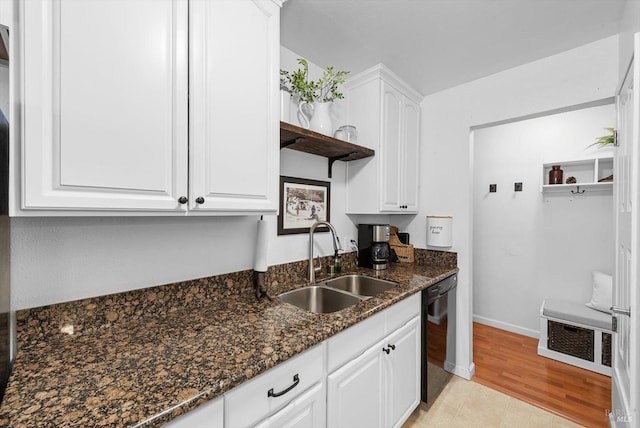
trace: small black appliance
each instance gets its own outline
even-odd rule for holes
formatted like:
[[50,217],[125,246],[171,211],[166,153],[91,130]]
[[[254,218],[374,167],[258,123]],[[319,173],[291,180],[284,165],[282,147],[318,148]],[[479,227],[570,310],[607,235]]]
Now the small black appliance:
[[387,268],[387,264],[389,260],[390,250],[389,244],[390,228],[389,224],[358,224],[358,266],[370,268],[377,270],[382,270]]

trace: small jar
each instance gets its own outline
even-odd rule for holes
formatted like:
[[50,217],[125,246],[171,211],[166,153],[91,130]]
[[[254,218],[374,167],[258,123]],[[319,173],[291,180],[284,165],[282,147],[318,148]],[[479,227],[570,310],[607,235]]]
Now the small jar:
[[334,137],[355,144],[357,144],[358,137],[356,127],[352,125],[344,125],[339,127],[337,131],[334,133]]
[[560,165],[553,165],[551,170],[549,172],[549,184],[563,184],[563,170],[562,170]]

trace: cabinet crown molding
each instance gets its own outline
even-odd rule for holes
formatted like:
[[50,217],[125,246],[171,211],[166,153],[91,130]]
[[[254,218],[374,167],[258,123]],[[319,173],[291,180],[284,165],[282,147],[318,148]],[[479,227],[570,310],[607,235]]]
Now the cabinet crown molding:
[[414,89],[400,77],[392,71],[385,65],[380,63],[351,77],[345,83],[345,87],[348,89],[355,87],[376,79],[381,79],[395,87],[413,102],[420,104],[424,97],[421,93]]

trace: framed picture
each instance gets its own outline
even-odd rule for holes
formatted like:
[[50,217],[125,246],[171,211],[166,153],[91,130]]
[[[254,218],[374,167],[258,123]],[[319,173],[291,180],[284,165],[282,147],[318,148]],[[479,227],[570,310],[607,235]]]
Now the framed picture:
[[[312,180],[282,176],[280,178],[280,202],[278,220],[278,235],[308,233],[311,226],[317,221],[330,221],[330,182]],[[324,232],[328,231],[328,227],[317,228],[317,231]]]

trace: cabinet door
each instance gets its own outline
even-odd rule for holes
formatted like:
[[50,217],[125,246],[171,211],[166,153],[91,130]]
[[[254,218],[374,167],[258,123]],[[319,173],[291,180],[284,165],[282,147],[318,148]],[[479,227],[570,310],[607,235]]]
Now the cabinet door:
[[420,106],[405,97],[403,108],[403,122],[404,126],[403,139],[402,166],[401,170],[402,176],[402,191],[403,197],[401,202],[406,208],[403,209],[404,212],[418,212],[418,194],[419,172],[419,152],[420,130]]
[[327,426],[338,428],[367,428],[384,427],[384,422],[383,408],[384,406],[383,395],[382,346],[374,346],[359,357],[335,372],[329,375],[327,379]]
[[22,148],[21,180],[22,188],[21,209],[79,210],[185,210],[176,200],[187,195],[187,49],[187,3],[179,0],[132,0],[128,1],[76,0],[23,1],[22,30],[24,45],[24,130]]
[[[197,211],[246,212],[254,211],[275,212],[277,208],[279,161],[279,7],[270,0],[192,0],[190,6],[190,208]],[[200,197],[204,203],[197,202]]]
[[255,428],[320,428],[325,426],[325,398],[323,384],[316,384],[316,385],[296,399],[280,411],[255,426]]
[[386,382],[385,391],[387,391],[386,400],[387,409],[385,427],[400,427],[404,421],[408,418],[419,403],[420,397],[420,338],[419,323],[420,317],[416,317],[396,332],[388,337],[388,347],[393,348],[390,353],[384,355],[385,373]]
[[391,86],[383,82],[382,85],[382,126],[381,157],[382,161],[381,172],[377,179],[380,180],[379,187],[382,190],[380,196],[380,210],[384,212],[395,211],[403,211],[400,207],[402,203],[400,190],[401,190],[400,172],[401,165],[403,97],[401,93]]

